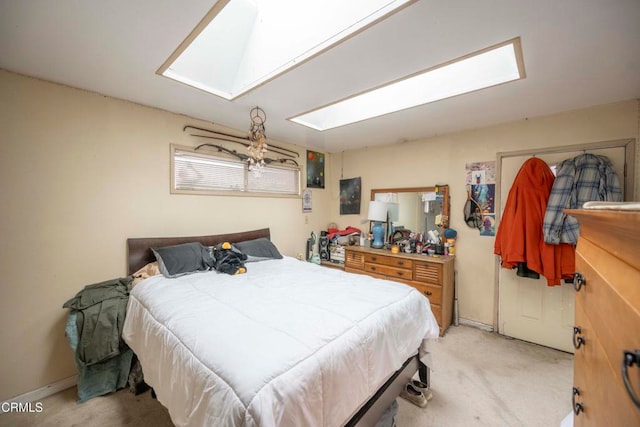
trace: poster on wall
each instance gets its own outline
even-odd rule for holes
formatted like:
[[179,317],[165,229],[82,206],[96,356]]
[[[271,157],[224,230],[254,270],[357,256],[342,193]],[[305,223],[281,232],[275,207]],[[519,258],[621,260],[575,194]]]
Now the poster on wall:
[[340,215],[355,214],[360,214],[361,200],[361,176],[356,178],[346,179],[340,179]]
[[311,190],[307,188],[303,192],[302,197],[303,209],[303,213],[311,213],[312,211],[312,194]]
[[471,197],[477,204],[480,208],[482,217],[479,229],[481,236],[495,236],[496,230],[495,207],[495,161],[486,161],[466,164],[466,185]]
[[325,188],[325,177],[324,173],[325,169],[325,154],[323,153],[307,150],[307,187],[314,188]]

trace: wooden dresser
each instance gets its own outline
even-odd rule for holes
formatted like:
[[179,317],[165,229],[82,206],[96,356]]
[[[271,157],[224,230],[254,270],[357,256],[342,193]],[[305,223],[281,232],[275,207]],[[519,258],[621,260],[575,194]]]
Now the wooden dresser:
[[[574,355],[574,383],[572,393],[574,417],[574,426],[640,426],[640,211],[570,210],[566,212],[577,218],[581,226],[581,235],[578,242],[576,256],[575,300]],[[632,395],[638,402],[636,407]]]
[[432,311],[440,327],[441,337],[452,322],[454,289],[454,256],[436,258],[426,255],[399,253],[394,255],[388,250],[353,246],[345,247],[345,271],[355,273],[364,274],[374,277],[397,281],[407,284],[415,288],[429,299]]

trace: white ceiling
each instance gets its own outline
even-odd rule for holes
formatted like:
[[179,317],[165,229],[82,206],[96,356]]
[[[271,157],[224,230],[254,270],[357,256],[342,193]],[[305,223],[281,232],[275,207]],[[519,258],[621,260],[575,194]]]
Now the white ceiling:
[[[420,0],[326,52],[234,101],[226,100],[157,75],[157,70],[214,4],[216,0],[110,0],[106,1],[84,0],[0,0],[0,68],[179,113],[241,130],[248,129],[250,108],[259,104],[267,113],[266,136],[280,141],[309,146],[327,152],[419,139],[440,134],[640,97],[640,0],[488,0]],[[526,73],[526,79],[322,132],[315,131],[285,120],[297,114],[517,36],[521,37]]]

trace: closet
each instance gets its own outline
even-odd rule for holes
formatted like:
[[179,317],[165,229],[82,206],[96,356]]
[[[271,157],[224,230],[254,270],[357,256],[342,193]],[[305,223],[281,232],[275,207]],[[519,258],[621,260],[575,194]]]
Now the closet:
[[[535,279],[516,276],[516,271],[500,268],[500,257],[496,257],[496,283],[495,303],[497,308],[494,319],[494,326],[499,333],[516,338],[569,352],[574,351],[571,341],[573,332],[574,316],[574,291],[571,283],[566,283],[559,286],[547,286],[546,278]],[[496,207],[498,217],[503,212],[512,183],[524,162],[534,156],[546,162],[553,170],[558,163],[586,152],[605,156],[611,160],[620,180],[620,185],[624,189],[632,191],[634,177],[625,176],[625,164],[635,162],[635,140],[622,140],[565,147],[505,153],[498,153],[498,158],[496,174],[499,179],[496,190]]]

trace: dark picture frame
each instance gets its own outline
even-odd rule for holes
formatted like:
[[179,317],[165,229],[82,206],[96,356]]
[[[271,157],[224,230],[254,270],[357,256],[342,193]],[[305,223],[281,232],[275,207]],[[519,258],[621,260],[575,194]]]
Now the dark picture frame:
[[325,153],[307,150],[307,166],[306,170],[307,176],[307,188],[325,188]]
[[355,214],[360,214],[361,204],[361,177],[355,177],[357,178],[345,179],[340,179],[340,215]]

